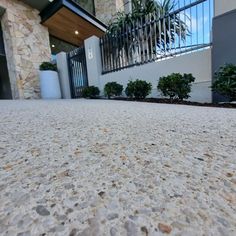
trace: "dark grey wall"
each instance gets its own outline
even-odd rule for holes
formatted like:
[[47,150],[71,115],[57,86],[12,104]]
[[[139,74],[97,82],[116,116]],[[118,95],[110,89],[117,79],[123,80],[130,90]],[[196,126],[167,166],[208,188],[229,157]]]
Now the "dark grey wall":
[[4,14],[5,10],[4,8],[0,6],[0,17]]
[[6,59],[5,57],[0,55],[0,99],[12,99],[11,89],[10,84],[8,72],[7,68],[7,64]]
[[0,24],[0,55],[5,55],[4,45],[2,32],[1,27],[1,21]]
[[1,23],[0,26],[0,99],[12,99],[12,97],[10,83],[8,71],[6,58],[5,55],[4,45],[1,28]]
[[[233,10],[222,15],[218,16],[213,19],[213,38],[212,61],[212,69],[213,75],[219,68],[221,66],[227,63],[231,63],[236,64],[236,10]],[[226,101],[227,99],[215,93],[213,93],[213,101],[216,102],[222,101]]]

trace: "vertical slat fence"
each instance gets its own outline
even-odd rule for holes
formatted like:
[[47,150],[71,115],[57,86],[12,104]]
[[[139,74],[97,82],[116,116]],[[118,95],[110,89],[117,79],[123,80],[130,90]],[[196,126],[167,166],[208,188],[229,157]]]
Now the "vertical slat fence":
[[211,34],[213,11],[213,0],[175,0],[176,4],[174,9],[167,13],[159,10],[135,21],[128,24],[123,24],[117,31],[109,32],[103,37],[100,40],[103,73],[107,73],[142,64],[172,56],[208,47],[211,45]]

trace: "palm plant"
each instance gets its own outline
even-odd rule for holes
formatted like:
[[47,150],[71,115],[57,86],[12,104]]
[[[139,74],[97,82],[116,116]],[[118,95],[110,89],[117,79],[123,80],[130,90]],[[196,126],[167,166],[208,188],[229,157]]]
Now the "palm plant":
[[150,0],[132,0],[132,12],[128,14],[122,12],[118,12],[113,21],[109,26],[107,34],[109,39],[113,41],[113,49],[112,54],[118,58],[122,52],[126,56],[128,61],[133,60],[135,53],[141,62],[144,57],[152,58],[152,54],[162,54],[167,52],[171,49],[178,38],[178,42],[185,41],[188,34],[188,28],[185,22],[181,18],[180,14],[173,13],[175,5],[173,0],[164,0],[160,1]]

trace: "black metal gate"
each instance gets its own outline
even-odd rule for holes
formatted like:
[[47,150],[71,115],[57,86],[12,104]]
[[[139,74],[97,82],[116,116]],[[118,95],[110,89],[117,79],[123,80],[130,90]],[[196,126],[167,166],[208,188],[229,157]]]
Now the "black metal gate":
[[85,87],[89,86],[88,85],[87,69],[86,60],[85,47],[80,47],[68,53],[67,58],[68,56],[68,63],[70,78],[71,90],[71,94],[72,98],[80,98],[82,95],[82,91]]

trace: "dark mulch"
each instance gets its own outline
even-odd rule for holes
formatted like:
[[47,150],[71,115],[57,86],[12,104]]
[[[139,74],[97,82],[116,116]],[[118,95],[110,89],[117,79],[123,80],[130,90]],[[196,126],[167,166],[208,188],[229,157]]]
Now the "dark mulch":
[[117,97],[115,98],[110,99],[113,100],[130,101],[146,102],[151,103],[174,104],[185,105],[195,106],[210,107],[228,108],[236,108],[236,104],[228,103],[219,103],[221,104],[215,103],[205,103],[193,102],[187,101],[173,100],[171,103],[170,99],[158,98],[147,98],[143,100],[136,100],[128,98],[122,97]]

